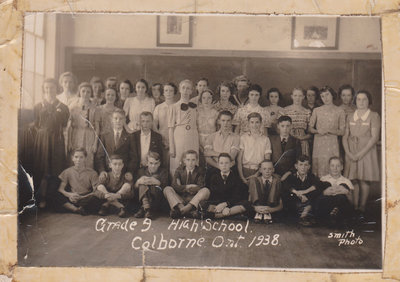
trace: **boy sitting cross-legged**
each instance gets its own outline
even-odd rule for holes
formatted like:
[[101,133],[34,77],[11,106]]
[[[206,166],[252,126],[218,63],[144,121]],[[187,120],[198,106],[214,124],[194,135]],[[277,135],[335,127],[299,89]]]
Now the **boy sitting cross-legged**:
[[198,156],[197,152],[193,150],[188,150],[182,155],[184,165],[177,168],[174,174],[172,187],[168,186],[164,189],[164,196],[167,199],[171,209],[170,214],[171,218],[177,218],[185,215],[189,215],[195,218],[199,217],[198,207],[200,201],[204,201],[209,198],[210,192],[208,188],[204,187],[205,175],[204,169],[197,166]]
[[132,184],[126,176],[122,171],[124,166],[123,158],[120,156],[115,154],[110,156],[110,160],[109,165],[112,170],[106,173],[102,173],[99,178],[99,186],[98,184],[97,189],[100,198],[107,200],[102,206],[99,212],[100,215],[105,215],[109,213],[109,207],[113,206],[119,209],[118,216],[122,217],[126,216],[125,206],[122,201],[132,198]]
[[100,204],[95,195],[94,190],[98,182],[98,175],[93,169],[85,167],[85,161],[87,154],[86,150],[83,148],[78,148],[73,151],[72,158],[74,165],[63,171],[59,176],[61,183],[59,187],[58,192],[55,197],[56,206],[61,206],[70,211],[84,215],[88,212],[93,212],[98,210]]
[[210,190],[211,192],[209,201],[207,201],[207,211],[206,215],[216,218],[221,218],[235,215],[243,213],[248,209],[248,201],[241,198],[244,193],[242,191],[244,186],[241,182],[240,179],[231,169],[233,162],[231,156],[227,153],[221,153],[218,157],[218,171],[211,176],[210,183]]
[[342,160],[338,157],[331,157],[329,160],[329,174],[321,177],[321,187],[323,191],[316,201],[316,207],[315,205],[316,214],[319,220],[328,219],[329,223],[333,225],[348,218],[352,211],[352,201],[354,188],[350,180],[342,176],[343,165]]
[[135,188],[138,190],[139,200],[141,207],[138,212],[135,213],[134,217],[138,218],[142,218],[144,217],[149,218],[153,217],[152,211],[160,209],[163,197],[163,189],[167,186],[168,182],[168,174],[167,170],[161,167],[161,159],[160,155],[156,152],[150,151],[147,155],[147,166],[140,168],[138,172],[138,179],[135,184]]
[[295,164],[295,171],[290,173],[287,178],[282,182],[283,190],[282,195],[284,207],[290,214],[294,214],[299,217],[299,224],[306,226],[310,226],[313,224],[312,209],[316,199],[320,193],[319,190],[320,182],[317,176],[313,175],[310,171],[311,166],[309,156],[301,155],[297,160]]
[[272,223],[272,214],[282,210],[283,206],[281,195],[281,183],[279,175],[274,174],[274,168],[271,160],[263,160],[260,165],[259,171],[262,175],[260,176],[250,178],[249,183],[249,199],[254,208],[255,214],[254,221],[258,223],[263,221],[264,223],[268,224]]

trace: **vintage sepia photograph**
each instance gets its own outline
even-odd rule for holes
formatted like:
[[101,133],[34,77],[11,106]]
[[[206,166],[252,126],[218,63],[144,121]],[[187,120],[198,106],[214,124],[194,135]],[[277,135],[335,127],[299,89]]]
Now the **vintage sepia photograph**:
[[144,14],[26,13],[24,17],[22,78],[18,133],[18,265],[29,267],[162,267],[331,270],[336,271],[378,271],[382,270],[384,176],[382,134],[383,111],[381,26],[380,17],[344,16],[279,16]]

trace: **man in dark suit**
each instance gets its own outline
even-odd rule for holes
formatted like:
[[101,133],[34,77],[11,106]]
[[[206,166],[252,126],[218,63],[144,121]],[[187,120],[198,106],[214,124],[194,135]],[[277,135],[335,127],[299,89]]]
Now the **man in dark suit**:
[[[153,117],[152,113],[148,112],[142,112],[140,115],[140,120],[141,130],[132,133],[131,144],[131,150],[129,153],[130,162],[128,166],[128,170],[135,175],[136,175],[140,167],[147,167],[147,155],[149,151],[158,153],[162,161],[163,148],[162,137],[159,133],[155,132],[151,129],[153,125]],[[161,164],[162,166],[165,164]]]
[[205,181],[205,170],[197,166],[196,164],[198,160],[198,153],[193,150],[189,150],[184,153],[183,159],[184,165],[177,168],[174,174],[172,186],[166,186],[163,192],[171,208],[170,215],[173,219],[188,214],[195,218],[199,215],[198,211],[199,203],[208,199],[210,194],[209,188],[204,187]]
[[[128,166],[130,162],[129,158],[130,156],[129,152],[132,150],[131,145],[131,137],[129,133],[124,129],[125,120],[126,120],[124,111],[120,109],[116,109],[111,116],[111,122],[112,130],[104,133],[100,136],[100,140],[97,151],[95,156],[94,163],[95,169],[100,173],[105,172],[110,170],[109,165],[109,156],[116,154],[121,156],[123,158],[124,168],[123,173],[130,171]],[[128,177],[132,177],[131,173],[128,173]]]
[[292,126],[292,119],[288,116],[281,116],[278,120],[278,126],[279,135],[273,135],[269,137],[270,139],[272,152],[271,159],[274,165],[275,173],[282,176],[287,172],[294,167],[297,157],[299,157],[301,153],[301,145],[299,140],[294,137],[290,135],[290,133]]
[[232,158],[228,153],[221,153],[218,157],[218,165],[219,169],[213,174],[211,176],[209,189],[211,193],[210,196],[209,201],[207,201],[207,211],[209,212],[211,217],[220,218],[240,214],[251,208],[247,199],[247,189],[244,189],[243,184],[240,179],[231,169],[233,163]]

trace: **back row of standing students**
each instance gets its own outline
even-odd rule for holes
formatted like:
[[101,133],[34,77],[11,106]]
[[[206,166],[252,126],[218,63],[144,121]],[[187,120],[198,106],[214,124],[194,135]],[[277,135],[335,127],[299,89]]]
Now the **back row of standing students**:
[[[345,176],[350,178],[355,184],[355,194],[361,186],[361,198],[355,204],[355,208],[364,211],[371,181],[379,181],[379,167],[376,150],[376,144],[379,139],[380,124],[379,115],[368,108],[373,101],[369,91],[361,90],[356,95],[351,85],[345,85],[338,90],[342,103],[339,107],[333,103],[337,98],[334,90],[328,86],[319,90],[314,86],[305,91],[301,88],[294,88],[291,94],[292,104],[283,108],[279,106],[283,96],[277,88],[270,88],[264,97],[260,85],[251,84],[245,76],[236,77],[232,82],[222,82],[218,87],[215,94],[209,89],[208,80],[202,77],[195,86],[190,80],[180,81],[179,88],[173,83],[155,84],[150,88],[146,80],[140,79],[133,85],[128,79],[118,84],[116,78],[108,78],[104,84],[100,78],[93,77],[90,82],[82,82],[75,94],[76,77],[70,72],[60,75],[59,83],[64,91],[56,97],[57,83],[50,79],[44,81],[43,88],[43,102],[35,106],[35,130],[30,137],[35,149],[33,154],[37,164],[32,166],[36,187],[46,186],[46,176],[59,174],[66,165],[66,156],[73,148],[84,147],[88,153],[87,166],[92,168],[95,154],[101,145],[97,137],[111,130],[110,115],[119,107],[125,111],[127,118],[126,130],[131,133],[140,129],[140,114],[144,111],[154,113],[154,129],[162,135],[164,147],[163,163],[168,165],[172,174],[180,164],[183,152],[193,150],[203,155],[199,165],[204,166],[204,150],[210,135],[218,130],[217,118],[219,111],[229,111],[234,115],[233,124],[238,135],[243,136],[249,132],[248,115],[257,112],[261,117],[262,136],[277,135],[277,120],[279,116],[288,115],[292,120],[291,135],[300,141],[302,154],[312,157],[312,172],[319,176],[328,174],[328,161],[331,157],[342,155],[345,160]],[[176,102],[178,91],[181,98]]]

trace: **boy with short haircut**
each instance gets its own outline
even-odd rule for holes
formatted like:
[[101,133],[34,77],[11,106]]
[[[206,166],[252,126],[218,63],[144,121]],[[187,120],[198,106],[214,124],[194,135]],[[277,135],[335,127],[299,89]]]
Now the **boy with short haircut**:
[[219,168],[218,171],[211,176],[210,185],[210,197],[207,203],[207,212],[211,213],[211,217],[220,218],[231,216],[243,213],[248,209],[248,201],[241,199],[243,183],[242,185],[239,178],[231,169],[233,162],[231,156],[227,153],[221,153],[218,158],[218,164]]
[[197,166],[198,158],[197,152],[193,150],[188,150],[182,155],[184,165],[177,168],[174,174],[172,187],[168,186],[163,191],[166,199],[167,199],[171,209],[170,214],[171,218],[178,218],[185,215],[189,215],[195,218],[199,218],[199,203],[208,199],[210,195],[210,192],[208,188],[204,187],[204,183],[205,173],[204,169]]
[[254,221],[258,223],[263,221],[264,223],[268,224],[272,223],[272,215],[282,210],[283,206],[281,195],[281,183],[279,175],[274,174],[274,169],[272,161],[268,160],[263,160],[260,165],[260,170],[261,176],[250,178],[249,183],[249,199],[253,207],[255,212]]
[[102,206],[99,212],[100,215],[105,215],[109,213],[110,206],[115,206],[118,210],[118,217],[125,217],[126,213],[124,201],[132,198],[132,186],[130,180],[122,173],[124,165],[122,157],[114,154],[110,156],[110,161],[109,165],[112,170],[106,173],[102,173],[99,178],[99,184],[97,187],[98,195],[100,199],[105,199],[106,201]]
[[150,151],[147,156],[147,166],[139,169],[138,174],[138,178],[135,184],[135,187],[138,191],[139,200],[141,207],[137,213],[135,213],[134,217],[139,218],[150,218],[154,217],[152,211],[160,209],[163,197],[163,189],[167,186],[168,182],[168,173],[166,169],[160,167],[161,162],[159,153],[154,152]]
[[288,116],[285,115],[278,118],[278,122],[277,126],[279,135],[274,135],[270,136],[272,152],[271,160],[274,163],[275,171],[278,175],[282,176],[282,181],[287,177],[287,175],[283,176],[286,173],[293,168],[297,158],[301,155],[301,145],[299,140],[294,137],[290,135],[290,133],[292,126],[292,119]]
[[151,112],[145,112],[140,113],[140,125],[141,129],[132,133],[131,140],[132,138],[129,155],[130,155],[129,171],[136,175],[139,169],[139,168],[147,166],[147,155],[149,151],[156,152],[160,155],[162,160],[163,147],[162,136],[158,133],[152,130],[153,124],[153,116]]
[[95,188],[98,182],[98,175],[93,169],[85,167],[85,160],[87,156],[87,151],[83,148],[78,148],[73,151],[72,158],[73,166],[66,169],[58,176],[61,181],[55,201],[56,201],[57,206],[61,206],[70,211],[84,215],[88,212],[92,212],[95,211],[99,204],[94,193]]
[[343,169],[343,161],[338,157],[331,157],[329,160],[329,174],[321,177],[321,188],[324,190],[316,201],[316,214],[320,220],[329,219],[330,223],[334,225],[339,221],[341,221],[349,217],[352,211],[352,196],[354,188],[350,180],[342,176],[341,173]]
[[310,226],[313,224],[312,211],[312,206],[314,205],[315,201],[319,194],[320,181],[315,175],[310,172],[310,168],[311,166],[309,156],[301,155],[297,160],[295,166],[295,171],[290,173],[286,179],[282,182],[283,191],[282,195],[284,207],[290,214],[294,214],[299,217],[298,223],[305,226]]
[[130,160],[130,153],[132,150],[132,145],[131,138],[130,134],[126,131],[124,127],[126,120],[125,112],[121,109],[117,108],[114,111],[111,116],[111,124],[112,130],[101,134],[97,152],[95,156],[95,167],[100,175],[105,175],[110,169],[110,161],[109,156],[115,154],[121,156],[123,160],[124,166],[123,171],[129,179],[133,180],[133,175],[130,171],[134,171],[128,166],[132,163]]
[[116,77],[109,77],[106,79],[105,86],[106,89],[111,88],[116,90],[117,92],[118,88],[117,90],[118,81]]
[[268,137],[262,134],[261,130],[262,116],[258,113],[254,112],[249,114],[247,118],[248,119],[249,127],[250,131],[243,134],[240,138],[240,151],[238,157],[238,169],[239,175],[243,182],[248,185],[249,183],[249,179],[254,176],[257,176],[260,163],[265,159],[270,159],[271,153],[271,145],[270,141]]

